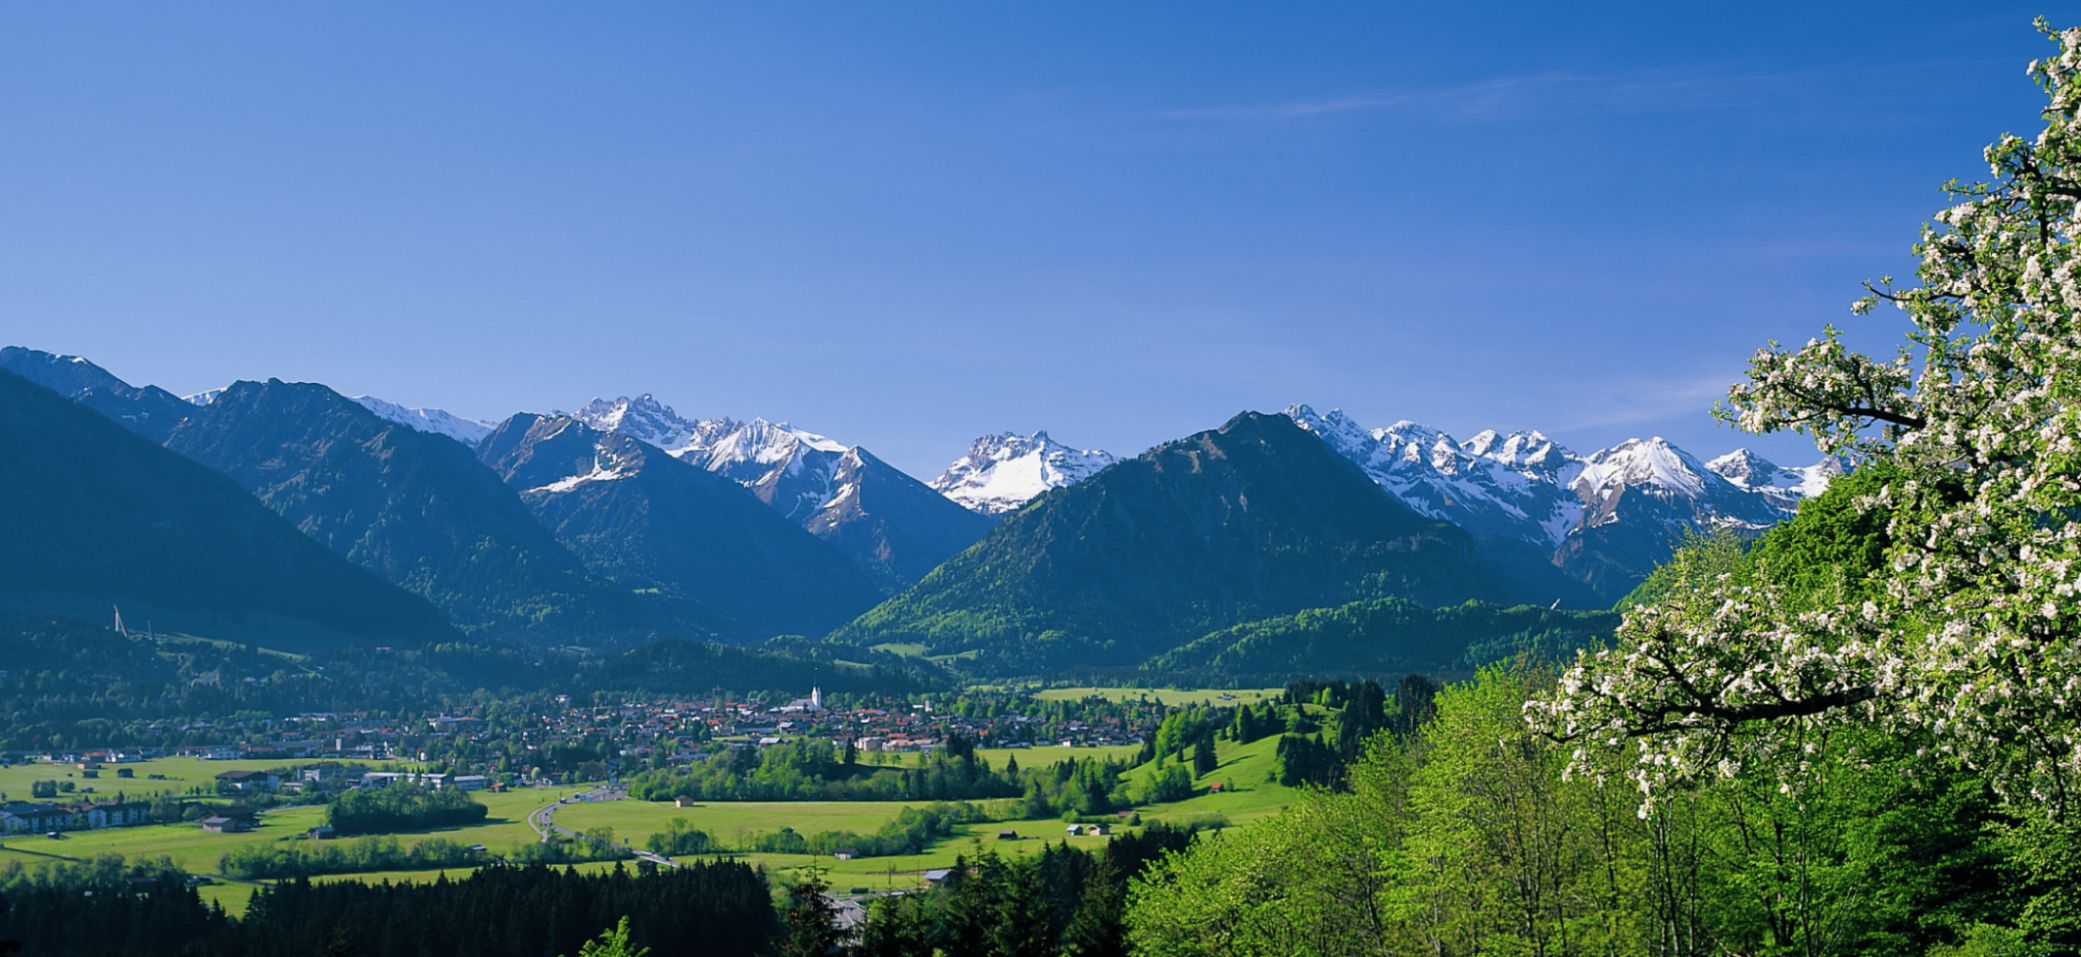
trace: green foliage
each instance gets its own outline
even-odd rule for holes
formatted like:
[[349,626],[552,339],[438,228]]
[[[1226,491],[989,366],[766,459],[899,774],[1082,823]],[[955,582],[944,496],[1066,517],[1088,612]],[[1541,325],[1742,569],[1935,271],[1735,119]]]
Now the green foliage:
[[1140,832],[1116,837],[1098,853],[1089,853],[1058,845],[1007,860],[989,852],[958,860],[941,885],[924,893],[880,898],[874,901],[854,952],[859,957],[907,957],[935,953],[995,957],[1126,957],[1122,926],[1128,883],[1155,861],[1186,846],[1191,832],[1155,825]]
[[1578,648],[1607,636],[1619,619],[1611,612],[1560,610],[1536,606],[1503,607],[1479,601],[1434,608],[1399,597],[1370,599],[1242,623],[1210,633],[1147,662],[1144,670],[1184,679],[1272,682],[1343,674],[1380,676],[1468,667],[1525,654],[1558,661]]
[[1172,762],[1162,767],[1146,779],[1135,797],[1139,804],[1156,804],[1185,800],[1193,795],[1194,772],[1187,769],[1182,763]]
[[1409,735],[1376,734],[1347,774],[1347,791],[1316,791],[1276,819],[1203,839],[1159,865],[1134,889],[1124,922],[1136,953],[1157,955],[1534,953],[1697,955],[1712,954],[2070,954],[2081,942],[2081,829],[2000,803],[1984,778],[1929,757],[1920,743],[1847,729],[1813,739],[1800,768],[1758,768],[1668,795],[1645,818],[1618,778],[1562,774],[1570,753],[1527,729],[1521,711],[1552,679],[1542,671],[1491,669],[1436,696],[1436,715]]
[[1766,533],[1751,549],[1750,559],[1756,573],[1803,597],[1803,604],[1817,608],[1832,604],[1857,605],[1882,593],[1889,573],[1885,557],[1891,545],[1885,511],[1858,507],[1858,500],[1878,494],[1899,476],[1885,463],[1873,463],[1834,481],[1826,493],[1802,504],[1795,517]]
[[17,893],[30,889],[44,889],[73,894],[89,891],[120,889],[134,883],[147,883],[162,879],[182,879],[185,875],[167,858],[129,860],[118,854],[101,854],[83,860],[61,859],[27,859],[12,854],[0,858],[0,892]]
[[340,835],[377,834],[469,825],[483,822],[489,810],[458,788],[429,789],[412,784],[395,783],[386,787],[359,788],[342,793],[328,808],[328,822]]
[[1750,572],[1746,540],[1730,531],[1693,533],[1681,543],[1669,560],[1660,565],[1638,586],[1617,604],[1620,610],[1658,603],[1695,586],[1700,582],[1726,575],[1746,580]]
[[650,952],[651,948],[634,946],[630,941],[629,917],[623,915],[614,927],[603,931],[598,937],[585,942],[578,951],[578,957],[646,957]]
[[1017,781],[992,771],[969,751],[950,748],[928,754],[918,767],[880,768],[843,762],[843,749],[825,740],[800,738],[760,749],[726,748],[695,765],[641,772],[628,781],[628,794],[644,800],[668,800],[680,797],[710,800],[963,800],[1018,796],[1021,792]]
[[669,822],[666,831],[652,833],[646,840],[646,847],[654,853],[665,856],[691,855],[706,853],[716,848],[714,840],[707,832],[694,828],[684,817],[675,817]]
[[243,845],[223,854],[218,867],[223,874],[245,880],[277,879],[345,873],[461,867],[483,864],[489,859],[483,850],[444,839],[423,839],[404,844],[394,837],[376,837],[350,841],[282,842]]
[[130,957],[190,957],[197,954],[240,954],[252,957],[301,957],[312,954],[381,954],[387,957],[503,957],[514,954],[710,954],[724,957],[770,955],[782,932],[764,874],[742,862],[702,862],[635,876],[622,869],[592,874],[548,867],[486,867],[461,880],[375,884],[289,880],[261,886],[237,922],[203,903],[177,874],[119,880],[83,894],[80,886],[9,887],[0,902],[0,940],[21,940],[32,954],[121,954]]
[[[829,855],[841,850],[849,850],[856,857],[890,856],[921,853],[933,844],[952,835],[958,825],[990,820],[991,816],[983,807],[967,803],[948,804],[942,803],[921,808],[905,807],[891,820],[869,835],[848,831],[834,831],[805,835],[788,828],[747,838],[741,850],[752,852]],[[690,844],[702,842],[691,836],[700,832],[683,832],[681,840]]]

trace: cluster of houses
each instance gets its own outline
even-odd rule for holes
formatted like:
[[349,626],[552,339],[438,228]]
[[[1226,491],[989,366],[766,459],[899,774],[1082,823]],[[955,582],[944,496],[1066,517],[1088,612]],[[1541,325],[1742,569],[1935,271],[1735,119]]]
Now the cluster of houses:
[[1119,723],[1071,721],[1043,729],[1025,715],[974,716],[939,713],[926,703],[878,707],[830,708],[818,688],[807,696],[776,705],[721,698],[701,702],[673,699],[626,702],[609,706],[574,704],[560,696],[554,709],[534,717],[523,736],[529,749],[546,749],[560,741],[605,740],[616,743],[619,758],[682,764],[700,761],[719,747],[769,747],[799,738],[827,740],[865,754],[932,751],[956,734],[988,746],[1017,747],[1030,742],[1086,746],[1138,743],[1152,729],[1127,727]]
[[62,832],[144,824],[149,819],[149,808],[145,803],[120,801],[103,803],[85,802],[70,804],[51,804],[21,801],[0,802],[0,835],[53,834]]
[[[233,796],[388,787],[402,782],[432,789],[485,790],[499,787],[486,774],[464,774],[374,771],[332,759],[300,766],[273,770],[237,769],[214,774],[213,784],[217,794]],[[100,801],[90,798],[72,803],[50,803],[20,800],[0,802],[0,835],[57,835],[66,832],[149,824],[152,810],[146,802],[122,800]],[[234,833],[250,830],[256,823],[249,808],[225,808],[197,822],[204,831]],[[146,761],[146,756],[122,752],[99,751],[67,756],[83,778],[94,779],[108,769],[102,761]],[[117,777],[134,778],[131,768],[113,769]]]
[[327,792],[358,788],[380,788],[399,783],[414,784],[433,790],[452,788],[465,791],[487,790],[494,784],[487,775],[382,771],[372,771],[329,759],[286,772],[271,770],[231,770],[215,774],[216,787],[220,794],[240,794],[321,791]]

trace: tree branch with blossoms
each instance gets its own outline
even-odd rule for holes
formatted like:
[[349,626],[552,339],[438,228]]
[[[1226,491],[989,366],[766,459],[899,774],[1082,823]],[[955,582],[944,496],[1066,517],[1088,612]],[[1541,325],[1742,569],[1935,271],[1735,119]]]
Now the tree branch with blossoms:
[[1946,185],[1955,201],[1920,231],[1915,289],[1896,290],[1883,278],[1852,305],[1855,315],[1872,318],[1877,306],[1905,321],[1893,358],[1876,359],[1849,349],[1832,326],[1797,349],[1766,345],[1717,412],[1745,432],[1803,432],[1830,454],[1854,452],[1871,477],[1852,506],[1885,524],[1886,562],[1851,594],[1804,594],[1767,573],[1708,577],[1626,614],[1610,648],[1582,653],[1549,699],[1529,703],[1526,717],[1541,731],[1576,745],[1575,770],[1600,773],[1622,752],[1648,809],[1663,788],[1761,763],[1794,772],[1809,732],[1834,722],[1863,723],[1921,743],[1930,757],[1983,770],[2004,798],[2067,812],[2081,777],[2081,347],[2081,123],[2081,29],[2054,31],[2039,23],[2057,51],[2028,68],[2047,100],[2044,129],[2032,140],[2006,134],[1982,152],[1992,176],[1986,183]]

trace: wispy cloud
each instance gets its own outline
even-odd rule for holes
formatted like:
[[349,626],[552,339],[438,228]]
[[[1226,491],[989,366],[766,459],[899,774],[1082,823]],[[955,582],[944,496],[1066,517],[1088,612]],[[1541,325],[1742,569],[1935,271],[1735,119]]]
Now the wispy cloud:
[[1811,71],[1740,72],[1696,72],[1643,71],[1623,73],[1550,72],[1489,78],[1457,85],[1409,90],[1380,91],[1273,103],[1211,106],[1162,111],[1160,117],[1177,120],[1283,121],[1344,114],[1399,114],[1445,122],[1481,123],[1529,117],[1712,110],[1754,106],[1786,101],[1823,80]]
[[1717,401],[1725,398],[1729,387],[1741,378],[1739,371],[1720,371],[1673,379],[1604,380],[1584,383],[1564,404],[1567,408],[1591,411],[1555,425],[1561,430],[1611,428],[1703,418]]

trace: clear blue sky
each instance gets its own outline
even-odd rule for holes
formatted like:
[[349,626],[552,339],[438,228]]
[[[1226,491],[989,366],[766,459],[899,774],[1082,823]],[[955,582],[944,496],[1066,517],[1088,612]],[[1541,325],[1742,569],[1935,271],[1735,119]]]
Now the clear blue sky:
[[[270,374],[486,418],[650,390],[688,414],[788,418],[931,476],[981,431],[1048,429],[1063,440],[1129,453],[1253,408],[1342,406],[1368,425],[1409,417],[1456,432],[1536,426],[1579,448],[1656,432],[1706,456],[1746,442],[1705,415],[1757,345],[1845,322],[1860,278],[1910,271],[1907,249],[1946,177],[1978,175],[1980,147],[2004,130],[2031,132],[2038,102],[2023,65],[2046,48],[2029,24],[2038,8],[2007,3],[1569,4],[898,4],[10,4],[0,15],[0,341],[88,355],[123,377],[184,392]],[[1813,458],[1802,444],[1749,443],[1787,462]]]

